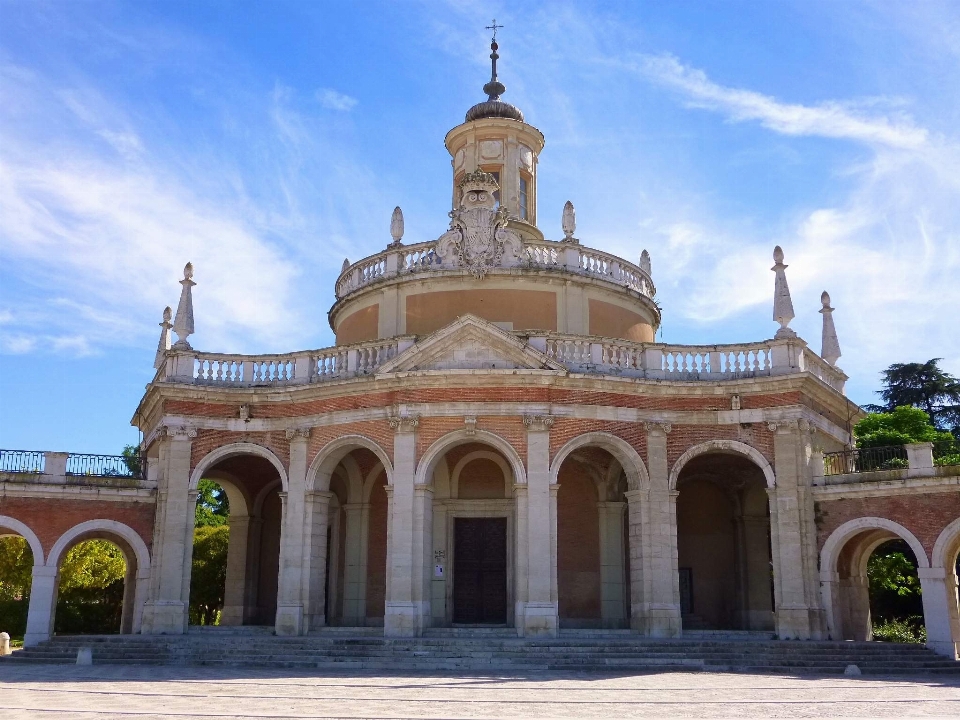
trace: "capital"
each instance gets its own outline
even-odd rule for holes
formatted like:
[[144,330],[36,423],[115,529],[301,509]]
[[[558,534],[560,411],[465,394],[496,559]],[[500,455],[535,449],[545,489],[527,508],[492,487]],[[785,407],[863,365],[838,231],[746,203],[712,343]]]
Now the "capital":
[[548,432],[554,423],[555,418],[549,415],[523,415],[523,422],[529,431],[538,432]]
[[465,430],[466,434],[472,436],[476,434],[477,424],[477,418],[473,416],[464,417]]
[[311,429],[309,428],[292,428],[285,431],[285,435],[288,440],[292,441],[296,439],[308,439],[310,435]]
[[795,419],[785,420],[767,422],[768,431],[776,433],[787,433],[794,432],[800,429],[800,421]]
[[391,428],[398,433],[403,433],[414,432],[419,423],[419,415],[393,415],[387,418]]
[[162,429],[162,434],[168,437],[179,439],[192,439],[197,437],[197,429],[180,425],[173,426],[169,425],[165,425]]
[[668,435],[672,430],[672,424],[667,422],[644,422],[643,424],[645,429],[648,434],[657,434]]

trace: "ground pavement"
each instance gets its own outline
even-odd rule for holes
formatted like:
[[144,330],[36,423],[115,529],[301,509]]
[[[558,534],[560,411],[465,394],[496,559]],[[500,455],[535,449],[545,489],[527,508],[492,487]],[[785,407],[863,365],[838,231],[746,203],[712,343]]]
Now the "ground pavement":
[[960,717],[960,677],[877,678],[804,677],[711,673],[537,673],[509,676],[446,676],[355,672],[320,676],[300,671],[207,668],[203,667],[0,665],[0,719],[53,718],[60,720],[99,718],[245,719],[250,718],[519,718],[770,717],[811,718]]

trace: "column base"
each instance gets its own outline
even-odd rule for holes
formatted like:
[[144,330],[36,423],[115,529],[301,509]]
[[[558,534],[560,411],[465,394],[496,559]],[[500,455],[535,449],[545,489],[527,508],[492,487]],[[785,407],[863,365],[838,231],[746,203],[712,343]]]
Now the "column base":
[[429,606],[425,608],[422,603],[410,602],[387,602],[385,607],[384,624],[384,637],[417,637],[421,635],[427,621]]
[[558,637],[559,630],[558,604],[554,602],[539,603],[535,602],[517,603],[516,620],[515,620],[519,637]]
[[31,647],[51,639],[50,633],[34,633],[28,632],[25,633],[23,643],[25,647]]
[[958,655],[958,651],[960,648],[957,643],[950,641],[927,641],[925,645],[928,648],[939,654],[955,660],[960,659]]
[[159,601],[145,603],[142,622],[142,634],[185,634],[188,618],[188,609],[185,603],[178,601]]
[[635,610],[631,620],[631,629],[635,632],[650,637],[668,638],[681,636],[682,632],[681,612],[678,604],[646,604]]
[[243,625],[244,617],[244,606],[225,606],[221,612],[220,625],[225,626],[239,626]]
[[302,634],[303,628],[303,609],[302,605],[278,605],[275,622],[275,633],[279,636],[297,636]]
[[803,640],[816,639],[814,636],[812,615],[816,614],[818,610],[812,610],[806,606],[782,607],[776,609],[776,631],[779,639],[798,639]]

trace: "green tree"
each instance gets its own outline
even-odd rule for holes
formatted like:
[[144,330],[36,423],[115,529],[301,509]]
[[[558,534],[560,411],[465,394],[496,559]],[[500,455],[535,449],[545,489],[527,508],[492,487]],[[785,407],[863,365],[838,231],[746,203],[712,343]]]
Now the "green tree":
[[195,528],[190,593],[190,603],[189,612],[191,624],[204,625],[218,624],[220,613],[223,610],[227,555],[229,540],[229,528],[222,524],[199,527]]
[[143,464],[142,457],[140,453],[140,449],[138,445],[125,445],[121,454],[124,463],[131,474],[136,477],[142,477]]
[[0,601],[18,601],[28,598],[32,578],[33,556],[29,545],[24,538],[17,536],[0,537]]
[[869,558],[867,568],[871,615],[876,638],[897,641],[921,641],[924,636],[924,626],[921,588],[917,570],[916,558],[906,541],[897,539],[886,542],[879,546]]
[[61,633],[102,633],[119,632],[122,613],[126,564],[122,551],[114,544],[106,540],[94,539],[81,542],[70,549],[61,563],[56,612],[55,631]]
[[934,442],[953,439],[951,433],[937,430],[932,424],[926,412],[918,407],[900,406],[889,412],[881,412],[868,415],[856,424],[853,430],[858,448],[892,446],[920,442]]
[[960,380],[943,371],[938,364],[941,358],[935,358],[923,363],[899,363],[891,365],[882,374],[884,388],[878,392],[885,404],[880,405],[868,405],[863,408],[869,412],[888,413],[901,406],[907,405],[920,408],[925,411],[936,428],[942,430],[952,429],[960,437]]
[[196,528],[225,525],[229,514],[229,501],[225,492],[221,486],[214,481],[201,479],[198,484],[198,492],[195,519]]

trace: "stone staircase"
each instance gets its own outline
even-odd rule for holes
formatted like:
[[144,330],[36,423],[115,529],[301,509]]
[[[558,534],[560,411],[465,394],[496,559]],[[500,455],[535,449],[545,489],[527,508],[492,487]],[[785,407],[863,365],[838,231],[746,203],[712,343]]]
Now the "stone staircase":
[[947,673],[960,675],[960,664],[917,645],[845,642],[778,641],[748,636],[738,638],[685,637],[676,639],[639,638],[626,631],[565,631],[556,639],[519,639],[512,629],[502,628],[471,632],[458,628],[429,629],[423,638],[409,639],[383,638],[381,629],[372,629],[369,635],[330,629],[304,637],[275,637],[264,632],[206,631],[179,636],[62,636],[0,659],[0,668],[5,663],[74,663],[79,647],[91,647],[95,664],[147,664],[308,669],[329,672],[359,670],[424,673],[474,673],[512,675],[540,671],[600,671],[604,672],[699,671],[810,674],[840,674],[850,664],[856,664],[864,674],[890,674]]

